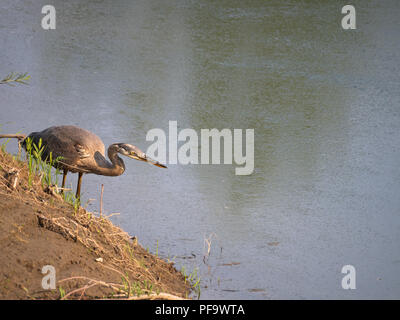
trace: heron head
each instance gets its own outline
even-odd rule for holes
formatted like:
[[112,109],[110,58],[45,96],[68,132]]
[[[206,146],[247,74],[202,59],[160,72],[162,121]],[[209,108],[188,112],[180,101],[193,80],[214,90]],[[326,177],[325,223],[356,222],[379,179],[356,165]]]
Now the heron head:
[[162,168],[167,168],[166,166],[153,159],[152,159],[145,154],[145,153],[135,146],[129,144],[123,143],[118,143],[120,144],[117,144],[119,153],[133,159],[141,161],[144,161]]

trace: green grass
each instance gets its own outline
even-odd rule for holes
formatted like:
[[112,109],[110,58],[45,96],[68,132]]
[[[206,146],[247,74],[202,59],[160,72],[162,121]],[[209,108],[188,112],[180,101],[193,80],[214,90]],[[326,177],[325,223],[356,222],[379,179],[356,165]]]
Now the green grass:
[[66,293],[64,289],[60,286],[59,285],[60,299],[64,299],[62,298],[64,297]]
[[185,279],[185,282],[189,282],[198,299],[200,298],[201,293],[201,289],[200,285],[201,281],[201,277],[198,274],[198,269],[196,268],[189,274],[186,273],[186,269],[184,265],[183,267],[182,265],[181,272]]
[[[62,160],[63,158],[59,156],[55,159],[53,159],[52,151],[43,161],[43,154],[45,150],[45,146],[42,142],[42,139],[40,139],[38,144],[33,143],[32,139],[28,137],[25,141],[26,143],[26,151],[28,167],[28,185],[32,186],[33,177],[37,175],[41,177],[41,181],[42,187],[51,187],[58,184],[58,178],[61,173],[59,168],[57,166],[58,161]],[[71,191],[66,192],[64,191],[62,195],[65,202],[69,204],[74,208],[76,213],[80,206],[80,199],[75,197],[75,194]]]
[[[32,184],[32,179],[34,175],[39,175],[41,178],[42,186],[50,186],[58,184],[58,178],[60,171],[57,167],[57,162],[63,158],[61,157],[53,158],[52,151],[43,161],[43,154],[45,150],[45,147],[42,142],[41,138],[37,146],[32,140],[29,136],[26,140],[26,145],[28,165],[29,173],[28,180],[30,187]],[[55,175],[52,174],[52,168],[55,167]]]
[[154,286],[150,281],[142,280],[144,281],[138,281],[130,282],[130,280],[128,275],[127,273],[123,276],[121,276],[122,286],[123,284],[122,290],[128,297],[135,296],[140,296],[144,294],[148,294],[153,293],[159,294],[159,289]]
[[80,198],[76,198],[75,194],[71,191],[65,192],[64,190],[63,195],[64,201],[69,204],[74,208],[75,214],[79,208],[81,203],[80,202]]
[[135,260],[134,254],[134,250],[133,247],[129,246],[131,245],[126,245],[125,248],[129,255],[131,260],[133,260],[131,261]]
[[5,139],[5,141],[0,145],[2,146],[0,146],[3,152],[6,152],[6,149],[8,142],[9,144],[10,138],[7,139]]

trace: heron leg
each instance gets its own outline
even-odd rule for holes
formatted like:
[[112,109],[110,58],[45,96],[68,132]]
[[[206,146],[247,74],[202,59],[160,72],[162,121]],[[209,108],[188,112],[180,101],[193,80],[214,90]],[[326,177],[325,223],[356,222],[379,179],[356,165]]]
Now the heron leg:
[[63,172],[63,177],[62,184],[61,189],[62,187],[61,192],[62,195],[64,193],[64,189],[66,180],[66,175],[67,177],[68,170],[64,169]]
[[81,185],[83,173],[81,172],[79,172],[78,181],[76,194],[76,198],[79,199],[80,199],[80,195]]

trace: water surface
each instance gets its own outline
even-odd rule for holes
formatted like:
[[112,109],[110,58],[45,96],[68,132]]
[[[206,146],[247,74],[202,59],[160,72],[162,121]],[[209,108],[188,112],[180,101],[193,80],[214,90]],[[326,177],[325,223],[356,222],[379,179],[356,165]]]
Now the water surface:
[[[105,143],[124,142],[134,144],[145,150],[150,143],[145,140],[147,131],[153,128],[168,129],[168,121],[177,120],[179,128],[255,129],[255,170],[251,176],[235,176],[233,165],[171,165],[165,170],[127,159],[125,173],[119,177],[83,176],[83,200],[98,199],[88,206],[90,210],[98,210],[101,184],[105,184],[104,207],[114,221],[146,247],[191,272],[197,268],[202,279],[201,298],[251,299],[356,298],[399,298],[400,182],[400,91],[399,8],[396,1],[353,1],[357,11],[357,30],[344,31],[340,26],[341,6],[333,1],[149,1],[53,1],[57,14],[57,30],[43,31],[41,24],[41,2],[7,0],[0,3],[0,75],[14,71],[29,72],[32,78],[29,86],[0,87],[2,132],[29,132],[60,124],[74,124],[95,132]],[[347,264],[355,266],[357,273],[357,290],[342,290],[340,269]],[[67,183],[75,188],[77,175],[69,175]],[[205,238],[211,241],[210,256]],[[9,151],[17,149],[9,143]]]

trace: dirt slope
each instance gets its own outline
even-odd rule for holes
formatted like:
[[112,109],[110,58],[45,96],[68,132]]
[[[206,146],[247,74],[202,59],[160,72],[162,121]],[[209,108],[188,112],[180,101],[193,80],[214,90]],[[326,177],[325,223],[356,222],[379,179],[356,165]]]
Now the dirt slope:
[[[43,188],[39,177],[35,176],[30,186],[28,182],[28,169],[26,163],[18,160],[0,149],[0,299],[57,299],[61,298],[74,299],[115,298],[170,298],[187,297],[191,288],[180,272],[175,269],[172,263],[167,262],[149,253],[125,232],[111,223],[108,219],[100,217],[81,208],[75,210],[72,205],[67,203],[51,188]],[[42,274],[42,268],[47,265],[54,266],[56,274],[56,289],[42,289],[42,279],[47,274]],[[160,293],[166,293],[156,297]]]

